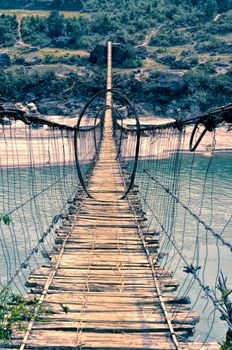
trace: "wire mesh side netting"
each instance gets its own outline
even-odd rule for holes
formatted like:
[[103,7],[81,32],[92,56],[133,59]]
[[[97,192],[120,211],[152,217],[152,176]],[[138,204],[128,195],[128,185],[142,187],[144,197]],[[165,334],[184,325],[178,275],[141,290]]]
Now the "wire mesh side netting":
[[[70,207],[77,190],[80,186],[77,171],[74,146],[74,128],[66,128],[42,124],[35,120],[28,125],[22,121],[11,118],[2,118],[0,125],[1,142],[0,147],[0,198],[0,250],[1,254],[0,271],[0,290],[4,290],[8,287],[15,293],[23,294],[27,292],[25,284],[31,272],[35,269],[39,269],[45,263],[51,266],[50,254],[54,248],[55,230],[63,223],[70,211]],[[88,182],[88,177],[96,159],[101,137],[101,126],[80,129],[77,135],[78,159],[84,181]]]
[[[211,133],[207,133],[194,153],[189,152],[189,142],[194,126],[188,126],[180,129],[174,128],[161,129],[141,131],[139,160],[137,166],[136,183],[139,187],[141,202],[141,206],[147,217],[146,232],[154,235],[154,239],[159,239],[159,249],[154,255],[154,259],[158,259],[157,263],[167,274],[171,270],[176,281],[169,291],[176,289],[175,283],[180,285],[175,293],[175,298],[189,304],[189,314],[195,311],[200,316],[200,320],[196,327],[194,339],[205,342],[211,340],[221,342],[225,337],[226,331],[232,327],[231,319],[232,309],[229,297],[232,285],[231,268],[232,240],[231,236],[232,222],[232,188],[231,184],[232,172],[231,163],[232,159],[231,134],[228,130],[228,125],[221,125]],[[120,163],[125,167],[126,178],[130,177],[133,167],[136,143],[136,132],[118,127],[115,132],[116,143],[118,147]],[[169,309],[169,313],[174,322],[181,322],[174,318],[183,306],[174,303]],[[167,277],[165,273],[157,277],[162,286],[162,279]],[[202,132],[200,127],[196,137]]]

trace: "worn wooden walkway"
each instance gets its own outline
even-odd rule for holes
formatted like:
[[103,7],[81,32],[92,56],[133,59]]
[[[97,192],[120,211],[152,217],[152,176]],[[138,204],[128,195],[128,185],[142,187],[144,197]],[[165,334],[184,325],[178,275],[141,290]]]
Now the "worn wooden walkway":
[[[111,130],[112,123],[110,110],[106,110],[105,131],[101,152],[90,182],[89,190],[95,199],[85,197],[77,215],[70,215],[69,219],[57,233],[57,246],[60,251],[52,256],[52,260],[56,267],[55,270],[45,266],[31,275],[27,285],[33,288],[33,293],[40,295],[40,303],[54,312],[31,322],[24,337],[15,338],[14,344],[16,348],[25,349],[45,349],[49,350],[74,349],[155,349],[159,350],[170,349],[200,349],[201,343],[179,343],[179,337],[191,335],[198,318],[196,314],[189,312],[185,306],[181,305],[174,317],[168,313],[176,296],[171,292],[177,289],[178,283],[172,276],[172,272],[161,270],[156,262],[156,254],[153,253],[153,263],[148,257],[146,249],[151,249],[155,253],[158,246],[158,237],[143,234],[144,219],[131,209],[131,204],[136,197],[133,192],[129,197],[130,201],[120,199],[125,190],[122,179],[119,165],[116,160],[116,151]],[[201,349],[219,349],[218,344],[206,344]],[[108,88],[111,87],[111,74],[109,61],[108,78]],[[111,104],[111,94],[107,93],[107,104]],[[160,284],[158,277],[165,275]],[[111,48],[109,44],[109,58]],[[138,228],[140,224],[140,235]]]

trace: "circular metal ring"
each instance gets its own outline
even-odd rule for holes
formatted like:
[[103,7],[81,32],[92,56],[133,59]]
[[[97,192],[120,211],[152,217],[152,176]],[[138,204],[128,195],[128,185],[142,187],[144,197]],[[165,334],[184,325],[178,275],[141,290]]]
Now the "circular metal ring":
[[[102,90],[90,99],[86,104],[80,114],[77,123],[75,127],[74,139],[75,157],[77,170],[79,179],[82,186],[89,198],[94,198],[89,192],[86,186],[81,170],[78,155],[78,146],[77,142],[78,132],[80,131],[80,127],[81,121],[86,111],[89,107],[91,103],[95,100],[108,92],[114,93],[122,98],[130,107],[134,112],[135,117],[136,121],[136,133],[137,137],[135,153],[134,164],[129,185],[121,199],[125,199],[131,190],[133,186],[136,174],[139,154],[140,144],[140,124],[136,109],[132,103],[127,96],[116,89],[112,89]],[[114,108],[106,105],[105,104],[104,109],[105,110],[108,108]],[[96,116],[95,119],[96,122]]]

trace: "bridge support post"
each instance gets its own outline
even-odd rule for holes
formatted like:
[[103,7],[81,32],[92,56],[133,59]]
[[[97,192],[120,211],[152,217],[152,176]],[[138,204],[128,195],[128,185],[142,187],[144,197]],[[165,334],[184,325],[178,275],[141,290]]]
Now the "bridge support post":
[[110,91],[112,88],[112,42],[109,41],[107,44],[107,75],[106,94],[106,98],[105,102],[106,106],[105,113],[105,121],[106,133],[109,128],[111,131],[112,125],[112,92]]

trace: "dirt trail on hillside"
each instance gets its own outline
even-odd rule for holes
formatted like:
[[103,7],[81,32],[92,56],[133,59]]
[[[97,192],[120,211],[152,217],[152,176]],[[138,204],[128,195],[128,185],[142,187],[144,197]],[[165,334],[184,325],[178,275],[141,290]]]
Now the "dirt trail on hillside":
[[157,35],[161,28],[161,27],[157,28],[153,28],[146,36],[142,44],[140,44],[136,46],[135,47],[135,48],[142,47],[147,47],[145,46],[149,45],[150,42],[153,37]]
[[24,44],[21,31],[21,23],[23,15],[21,16],[17,16],[17,22],[18,26],[17,29],[18,35],[18,39],[15,45],[18,46],[25,46],[25,42]]

